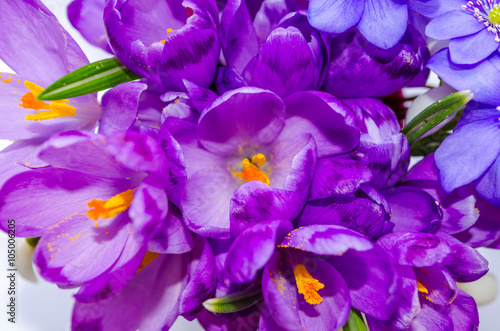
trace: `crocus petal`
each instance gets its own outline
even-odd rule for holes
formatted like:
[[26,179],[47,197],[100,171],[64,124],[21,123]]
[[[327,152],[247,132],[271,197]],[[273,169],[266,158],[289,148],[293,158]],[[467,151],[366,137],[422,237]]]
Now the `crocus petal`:
[[321,157],[349,152],[357,146],[359,141],[359,130],[357,126],[357,121],[353,113],[342,101],[331,95],[324,92],[308,91],[306,92],[298,92],[286,98],[285,102],[287,109],[287,117],[282,134],[291,136],[303,132],[312,134],[318,146],[318,156]]
[[[399,302],[399,296],[401,284],[401,280],[396,267],[389,255],[378,245],[373,245],[373,248],[368,250],[351,249],[347,251],[343,255],[331,256],[328,260],[342,276],[347,284],[351,298],[353,307],[371,316],[381,319],[387,319],[393,314]],[[336,243],[331,245],[338,245],[338,241]]]
[[479,252],[455,239],[449,235],[443,233],[439,236],[451,247],[451,253],[445,259],[443,263],[457,281],[462,282],[469,282],[477,280],[483,276],[488,272],[488,262]]
[[421,293],[426,299],[435,304],[443,306],[448,305],[455,299],[457,292],[456,282],[444,266],[436,264],[438,265],[421,268],[414,268],[417,281],[421,284],[425,291]]
[[179,314],[190,320],[194,318],[201,308],[201,304],[214,293],[216,282],[216,275],[215,260],[213,252],[207,241],[203,240],[199,240],[191,253],[192,257],[188,268],[189,280],[179,299]]
[[99,0],[74,0],[69,5],[67,9],[68,13],[68,17],[71,23],[82,35],[88,42],[110,53],[112,52],[108,44],[104,24],[102,18],[105,5],[105,1]]
[[210,105],[218,96],[216,93],[209,89],[205,88],[187,80],[184,80],[183,82],[189,96],[189,98],[193,105],[200,114],[204,111],[206,107]]
[[275,139],[283,127],[285,114],[285,107],[281,99],[272,92],[252,87],[247,87],[228,92],[220,97],[204,112],[199,121],[198,128],[198,137],[201,144],[207,149],[213,153],[225,155],[235,153],[238,149],[252,145],[256,146],[269,144]]
[[215,82],[216,91],[220,96],[230,90],[237,89],[243,87],[248,86],[247,81],[238,73],[234,69],[227,67],[219,67],[217,70],[217,74]]
[[395,231],[412,232],[418,232],[422,230],[428,231],[427,227],[440,223],[442,219],[442,211],[435,199],[425,192],[419,189],[411,187],[397,187],[381,192],[387,200],[391,207],[392,212],[391,221],[395,223]]
[[[109,299],[90,304],[77,303],[73,309],[72,324],[74,329],[111,330],[118,330],[131,331],[139,329],[144,330],[153,330],[168,329],[178,316],[178,299],[185,285],[188,254],[184,255],[163,255],[157,258],[137,274],[124,290]],[[177,268],[170,268],[173,264]]]
[[471,247],[475,248],[489,245],[500,237],[500,223],[498,216],[500,213],[500,208],[494,206],[480,198],[476,204],[476,206],[480,214],[478,219],[473,226],[462,232],[454,235],[454,237]]
[[361,0],[362,1],[357,0],[353,1],[349,0],[311,0],[308,10],[308,17],[311,23],[311,25],[320,30],[330,33],[341,33],[354,26],[359,22],[365,8],[365,1]]
[[124,249],[113,267],[98,277],[82,285],[79,290],[75,295],[75,299],[79,302],[87,303],[100,301],[108,298],[116,294],[126,287],[126,286],[136,273],[143,260],[145,252],[145,246],[134,238],[133,236],[129,236],[126,243],[126,249]]
[[27,170],[27,167],[35,167],[35,168],[48,166],[47,164],[36,157],[40,146],[43,142],[43,139],[34,139],[30,140],[18,140],[6,147],[0,151],[0,172],[2,176],[0,179],[0,189],[6,181],[18,174]]
[[331,327],[335,329],[345,324],[349,315],[350,300],[346,284],[341,275],[328,263],[319,259],[303,258],[297,257],[297,264],[302,264],[313,278],[325,286],[317,292],[323,299],[321,303],[316,305],[309,304],[298,291],[293,273],[295,265],[283,250],[279,253],[275,253],[264,270],[262,284],[264,300],[271,315],[279,325],[288,330],[297,330],[314,325],[316,329],[325,330]]
[[472,297],[465,292],[458,288],[457,292],[457,296],[453,303],[450,307],[450,315],[456,330],[458,329],[467,330],[477,330],[479,325],[479,316],[476,303],[473,297]]
[[129,129],[133,124],[137,116],[139,98],[144,90],[148,87],[146,84],[138,82],[129,82],[117,86],[108,91],[103,95],[102,102],[102,116],[99,128],[99,133],[107,135],[115,131],[121,131]]
[[474,95],[474,100],[496,106],[500,103],[500,95],[497,93],[500,88],[500,79],[496,79],[500,76],[500,55],[494,54],[487,59],[473,65],[461,65],[453,63],[450,58],[450,53],[449,49],[443,49],[432,56],[427,65],[433,71],[439,75],[444,81],[457,90],[470,90]]
[[420,312],[417,316],[412,323],[412,329],[417,330],[436,330],[451,331],[455,330],[452,319],[450,317],[449,309],[445,306],[433,304],[425,299],[423,299]]
[[470,35],[476,33],[485,28],[483,24],[478,24],[477,18],[472,15],[467,11],[457,11],[450,11],[431,21],[426,27],[425,32],[428,37],[439,40],[443,40]]
[[340,157],[332,157],[330,158],[323,158],[318,160],[313,180],[311,186],[311,194],[308,200],[313,200],[331,197],[334,195],[341,195],[353,193],[358,190],[361,184],[369,182],[372,178],[372,175],[369,169],[364,165],[352,159]]
[[[238,0],[236,1],[230,1],[225,7],[221,17],[221,37],[222,49],[229,66],[235,69],[240,74],[253,56],[257,55],[259,48],[258,40],[249,11],[245,0]],[[252,3],[255,2],[251,0],[248,2]]]
[[449,45],[449,49],[452,61],[457,64],[474,64],[483,60],[497,50],[498,45],[493,34],[485,28],[473,35],[455,38],[451,39]]
[[281,242],[280,247],[294,248],[320,255],[333,255],[340,256],[351,249],[358,251],[366,251],[372,249],[373,245],[368,239],[356,232],[340,226],[330,225],[312,225],[299,228],[292,232]]
[[99,221],[100,225],[96,227],[93,222],[84,212],[61,221],[46,231],[37,245],[34,254],[34,261],[40,269],[40,274],[45,278],[53,282],[71,285],[83,284],[99,276],[114,264],[121,255],[131,231],[131,222],[127,215],[123,213],[112,219]]
[[39,155],[41,159],[55,167],[76,171],[86,174],[111,178],[123,178],[135,176],[134,172],[121,164],[108,152],[104,137],[102,136],[90,133],[77,131],[68,131],[53,136],[42,145]]
[[41,1],[36,0],[17,2],[2,0],[0,4],[2,10],[0,16],[0,31],[11,31],[12,27],[16,27],[16,33],[4,33],[0,38],[1,59],[16,72],[32,79],[36,78],[44,85],[48,85],[68,73],[88,64],[88,60],[77,44],[63,28],[54,16]]
[[274,252],[277,244],[282,241],[286,234],[292,231],[293,227],[290,221],[286,220],[275,220],[273,221],[267,221],[258,223],[242,232],[236,239],[229,249],[225,264],[225,268],[231,281],[239,283],[248,283],[253,281],[256,277],[258,271],[264,267]]
[[[497,117],[487,117],[483,120],[476,120],[461,126],[453,132],[453,134],[446,138],[438,149],[435,154],[435,162],[436,166],[439,170],[439,180],[445,192],[449,193],[455,189],[471,182],[481,176],[495,161],[500,153],[500,131],[498,128],[498,114]],[[499,111],[491,110],[488,112],[480,110],[474,110],[486,114]]]
[[[2,217],[1,228],[7,230],[7,220],[14,219],[18,222],[16,226],[16,235],[23,237],[40,237],[49,227],[66,218],[70,218],[80,213],[85,213],[88,208],[87,203],[94,199],[105,200],[129,189],[138,183],[127,180],[112,180],[90,176],[62,169],[42,168],[21,173],[15,176],[5,183],[0,192],[0,213]],[[29,208],[26,208],[26,201],[30,201]],[[93,222],[87,218],[88,221]]]
[[473,186],[469,185],[458,188],[448,194],[444,192],[438,181],[438,171],[434,164],[434,158],[432,154],[427,156],[410,170],[405,179],[404,185],[420,188],[435,198],[439,203],[443,212],[443,219],[441,223],[440,229],[450,234],[459,233],[471,227],[477,220],[480,215],[476,205],[476,196]]
[[401,0],[366,0],[363,15],[358,25],[358,28],[365,38],[373,44],[381,48],[388,49],[397,44],[401,39],[406,31],[408,16],[407,1]]

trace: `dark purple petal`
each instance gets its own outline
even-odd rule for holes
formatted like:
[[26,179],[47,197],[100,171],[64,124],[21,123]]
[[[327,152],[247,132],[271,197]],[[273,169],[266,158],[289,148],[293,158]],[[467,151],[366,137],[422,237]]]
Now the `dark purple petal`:
[[99,276],[112,266],[113,266],[126,246],[127,239],[131,234],[132,225],[126,213],[122,213],[113,218],[99,221],[99,226],[95,226],[93,221],[83,212],[67,218],[59,222],[45,232],[36,247],[34,254],[34,262],[40,269],[40,273],[44,278],[53,282],[69,285],[78,285],[91,280]]
[[454,330],[478,330],[479,322],[479,316],[476,302],[472,297],[462,290],[458,289],[457,292],[457,296],[453,303],[450,307],[450,315],[454,325]]
[[219,95],[223,94],[230,90],[237,89],[241,87],[249,86],[248,85],[245,79],[233,69],[228,67],[219,67],[217,70],[217,74],[215,82],[216,90]]
[[358,190],[361,184],[371,181],[372,175],[369,169],[364,165],[352,159],[341,157],[333,157],[329,158],[323,158],[318,160],[313,180],[311,186],[311,194],[308,200],[313,200],[327,198],[336,195],[341,195],[353,193]]
[[423,268],[414,268],[417,280],[425,290],[424,291],[420,290],[420,294],[426,299],[435,304],[443,306],[449,305],[455,298],[457,294],[457,290],[456,283],[453,277],[444,266],[436,264],[436,265]]
[[372,249],[373,245],[367,238],[356,232],[340,226],[330,225],[311,225],[296,229],[292,232],[281,242],[280,247],[294,248],[320,255],[332,255],[341,256],[351,249],[357,251],[366,251]]
[[178,316],[178,299],[181,294],[186,282],[186,272],[188,260],[188,254],[183,255],[162,255],[157,258],[135,276],[125,289],[115,296],[101,302],[88,304],[76,303],[73,310],[72,325],[73,329],[92,330],[116,330],[133,331],[138,329],[145,330],[153,330],[168,329]]
[[500,209],[481,199],[479,199],[476,204],[479,214],[479,218],[472,227],[460,233],[454,235],[455,238],[474,248],[485,246],[488,246],[500,237],[500,221],[498,217],[500,214]]
[[287,109],[287,117],[282,135],[291,136],[300,133],[309,133],[313,135],[318,147],[318,156],[321,157],[349,152],[357,146],[359,141],[359,130],[357,125],[357,121],[352,111],[339,99],[325,92],[308,91],[306,92],[298,92],[286,98],[285,102]]
[[[394,313],[400,298],[401,278],[395,265],[390,257],[383,249],[373,244],[373,248],[368,250],[360,250],[352,249],[345,252],[344,254],[336,256],[331,256],[328,260],[342,276],[347,284],[351,298],[353,307],[366,314],[381,319],[387,319]],[[330,245],[340,245],[336,241]]]
[[282,241],[286,234],[292,231],[293,227],[290,221],[286,220],[275,220],[273,221],[266,221],[258,223],[242,232],[235,240],[229,249],[225,264],[225,268],[228,276],[231,281],[239,283],[247,283],[251,282],[256,278],[258,271],[264,267],[271,257],[275,250],[278,243]]
[[[249,11],[245,0],[237,0],[235,1],[230,1],[225,7],[221,17],[221,44],[224,55],[228,65],[233,68],[239,73],[241,73],[252,57],[256,55],[259,50],[259,45],[257,37]],[[249,0],[249,3],[254,3],[254,0]]]
[[271,143],[277,136],[283,127],[285,114],[285,107],[280,98],[271,92],[256,88],[248,87],[227,92],[220,97],[204,112],[199,121],[198,130],[198,137],[201,144],[210,151],[214,153],[224,155],[236,153],[239,149],[251,146],[265,145]]
[[394,231],[413,232],[419,232],[434,224],[439,224],[442,219],[442,212],[440,206],[434,198],[422,190],[416,188],[403,186],[390,189],[381,192],[390,204],[392,213],[391,220],[396,225]]
[[103,17],[103,11],[106,3],[102,0],[73,0],[68,6],[67,10],[69,19],[74,28],[78,30],[87,41],[93,45],[97,46],[110,53],[112,52],[108,44],[104,24],[102,19]]

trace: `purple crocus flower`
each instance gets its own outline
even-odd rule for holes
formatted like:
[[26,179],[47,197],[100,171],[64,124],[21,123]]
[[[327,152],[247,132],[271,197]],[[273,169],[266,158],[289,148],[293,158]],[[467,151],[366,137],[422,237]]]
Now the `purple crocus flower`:
[[477,328],[478,322],[477,308],[473,298],[464,292],[457,288],[456,281],[471,281],[476,280],[486,274],[488,263],[478,252],[448,235],[437,236],[432,234],[416,233],[398,233],[385,235],[376,242],[399,263],[398,268],[403,280],[400,294],[402,299],[394,315],[389,319],[381,320],[368,316],[367,320],[371,330],[428,330],[435,329],[452,330],[456,329],[455,325],[468,330]]
[[[224,93],[205,108],[197,123],[169,116],[164,123],[165,129],[180,143],[188,177],[180,203],[188,227],[198,234],[214,238],[228,238],[230,234],[230,220],[248,220],[263,210],[275,217],[292,219],[296,217],[307,199],[317,157],[341,154],[352,150],[358,145],[359,133],[352,112],[339,100],[323,92],[298,92],[282,100],[272,92],[252,87],[245,87]],[[231,226],[231,232],[238,230]]]
[[319,30],[334,34],[342,33],[352,27],[357,27],[361,34],[371,43],[381,48],[388,49],[397,44],[403,36],[407,28],[408,16],[407,0],[354,0],[350,1],[340,0],[311,0],[309,5],[308,16],[312,26],[316,27]]
[[393,47],[386,50],[369,43],[357,30],[350,30],[331,39],[330,62],[326,79],[322,88],[333,95],[343,98],[380,97],[394,93],[410,83],[421,73],[430,57],[425,40],[415,28],[410,25],[402,39]]
[[214,0],[188,0],[181,2],[176,0],[146,1],[111,0],[107,2],[104,12],[104,23],[111,48],[117,57],[132,70],[138,74],[148,78],[160,86],[159,90],[183,90],[182,79],[186,79],[205,87],[209,86],[213,80],[220,51],[218,33],[218,11]]
[[[41,237],[34,254],[34,259],[43,277],[64,287],[82,286],[76,296],[81,301],[86,302],[109,296],[120,291],[135,274],[146,252],[168,254],[173,253],[180,254],[191,250],[193,246],[193,237],[184,225],[180,211],[167,200],[167,190],[172,186],[168,183],[170,170],[164,151],[155,139],[147,135],[131,131],[114,133],[107,137],[76,131],[70,131],[53,136],[42,147],[39,157],[52,166],[26,171],[8,180],[0,192],[1,200],[0,213],[6,219],[17,218],[17,235],[23,237]],[[26,201],[30,201],[30,208],[26,208]],[[6,230],[6,223],[2,222],[2,229]]]
[[500,168],[500,129],[498,125],[500,117],[499,109],[474,104],[467,107],[454,131],[442,144],[435,153],[436,166],[439,170],[439,177],[441,185],[446,192],[450,192],[473,181],[476,190],[480,196],[496,206],[500,206],[500,189],[499,184]]
[[[3,50],[0,58],[17,73],[0,73],[0,107],[2,111],[2,121],[0,125],[0,139],[18,140],[0,153],[2,177],[0,185],[11,176],[24,170],[28,167],[36,167],[44,164],[34,156],[41,143],[52,134],[71,129],[92,130],[100,116],[100,110],[94,94],[71,99],[47,102],[37,100],[36,96],[57,79],[82,66],[87,65],[88,61],[78,45],[62,27],[53,14],[39,1],[5,1],[1,0],[0,27],[4,32],[0,38],[0,46]],[[7,33],[13,26],[19,27],[15,33]],[[30,46],[28,50],[19,43],[21,42]]]
[[293,227],[289,221],[276,220],[260,222],[248,228],[237,237],[229,250],[225,263],[226,275],[232,282],[245,283],[253,281],[256,277],[258,272],[264,268],[262,275],[262,292],[265,306],[261,312],[259,330],[294,330],[315,328],[321,330],[337,329],[346,323],[351,305],[366,314],[384,319],[392,315],[399,299],[397,295],[400,283],[399,275],[388,256],[382,249],[362,235],[343,227],[331,225],[310,225],[291,231]]

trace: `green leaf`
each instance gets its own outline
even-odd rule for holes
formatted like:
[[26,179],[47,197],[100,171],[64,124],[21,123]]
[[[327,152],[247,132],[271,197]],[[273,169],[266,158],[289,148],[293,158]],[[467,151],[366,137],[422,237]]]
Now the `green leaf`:
[[92,63],[76,70],[61,78],[48,87],[38,95],[38,100],[57,100],[70,98],[98,92],[115,86],[125,82],[136,80],[142,77],[130,70],[116,58],[111,58]]
[[405,126],[402,131],[408,138],[410,145],[412,145],[421,137],[426,133],[441,123],[456,112],[464,108],[467,103],[473,98],[473,94],[468,90],[454,93],[432,104],[423,111]]
[[262,300],[262,294],[260,286],[256,286],[242,291],[218,298],[214,298],[207,300],[202,305],[208,310],[215,313],[230,313],[239,311],[250,307]]
[[26,242],[33,248],[35,248],[37,244],[40,239],[40,237],[35,237],[31,238],[26,238]]
[[362,316],[360,312],[353,308],[352,307],[346,324],[343,328],[344,331],[366,331],[367,329]]

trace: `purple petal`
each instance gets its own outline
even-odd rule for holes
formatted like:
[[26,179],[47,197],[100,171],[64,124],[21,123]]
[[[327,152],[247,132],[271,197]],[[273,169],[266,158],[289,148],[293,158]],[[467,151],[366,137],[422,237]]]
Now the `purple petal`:
[[105,5],[105,1],[101,0],[74,0],[69,5],[67,9],[68,13],[68,17],[71,23],[82,35],[90,44],[97,46],[110,53],[112,52],[108,44],[103,20],[103,13]]
[[320,255],[332,255],[341,256],[351,249],[358,251],[366,251],[372,249],[373,245],[368,239],[356,232],[340,226],[330,225],[312,225],[299,228],[292,232],[281,242],[280,247],[294,248]]
[[346,282],[348,287],[352,302],[352,306],[366,314],[381,319],[387,319],[393,314],[399,302],[401,279],[396,267],[386,252],[377,245],[373,245],[373,248],[368,250],[347,250],[344,255],[332,256],[327,259],[342,276]]
[[[16,219],[16,235],[23,237],[39,237],[53,225],[64,219],[70,218],[80,213],[84,214],[88,209],[87,203],[94,199],[105,200],[132,187],[138,183],[127,180],[112,180],[94,177],[62,169],[44,168],[40,169],[27,171],[15,176],[5,183],[0,192],[0,205],[1,225],[3,229],[7,229],[6,221],[10,219]],[[29,208],[25,207],[29,201]],[[92,224],[92,220],[86,218]]]
[[423,298],[421,306],[421,311],[413,321],[412,324],[412,329],[417,330],[436,330],[451,331],[455,330],[452,319],[450,317],[450,313],[448,307],[434,304]]
[[341,33],[354,26],[360,21],[365,7],[365,1],[339,0],[311,0],[308,10],[308,17],[311,23],[311,25],[320,30],[330,33]]
[[366,0],[363,15],[358,25],[358,29],[369,42],[381,48],[388,49],[397,44],[403,36],[407,27],[408,16],[407,1],[401,0]]
[[418,232],[435,223],[438,224],[442,221],[442,212],[440,207],[433,197],[422,190],[411,187],[397,187],[381,192],[387,200],[391,207],[392,213],[391,221],[396,224],[394,231],[411,232]]
[[449,11],[433,20],[426,26],[425,32],[428,37],[439,40],[443,40],[470,35],[478,32],[482,29],[486,29],[484,25],[478,22],[477,18],[472,15],[467,11],[456,10],[454,11]]
[[269,260],[274,252],[277,244],[282,241],[286,234],[293,230],[292,224],[287,220],[275,220],[273,221],[267,221],[258,223],[242,232],[236,239],[231,246],[228,253],[225,264],[225,268],[231,281],[239,283],[248,283],[254,280],[259,270],[262,269]]
[[475,248],[489,245],[500,237],[500,220],[497,218],[500,213],[500,209],[481,199],[476,202],[476,206],[479,211],[479,218],[472,227],[453,236],[471,247]]
[[357,122],[352,112],[343,102],[327,93],[326,92],[299,92],[287,97],[285,101],[287,109],[287,117],[282,135],[286,135],[291,136],[302,132],[312,134],[318,146],[318,156],[321,157],[349,152],[358,145],[359,137],[359,131],[357,127]]
[[478,194],[483,198],[492,204],[496,206],[500,206],[500,157],[498,157],[486,172],[482,174],[479,178],[475,180],[475,187]]
[[223,94],[230,90],[236,89],[248,86],[247,81],[239,74],[233,69],[228,67],[219,67],[217,70],[217,74],[215,82],[216,90],[219,95]]
[[[168,329],[178,316],[178,299],[185,285],[185,281],[188,255],[162,255],[137,274],[124,290],[115,296],[97,303],[88,304],[76,303],[73,310],[72,325],[74,329],[108,330],[153,330]],[[177,268],[170,268],[173,264]]]
[[231,91],[218,98],[204,113],[200,119],[198,127],[198,137],[202,145],[210,151],[217,154],[225,155],[234,153],[244,146],[255,145],[267,145],[275,139],[283,127],[285,114],[285,107],[282,101],[274,93],[256,88],[247,87]]
[[353,193],[358,190],[361,184],[371,181],[372,177],[370,170],[359,162],[348,158],[338,157],[333,157],[329,158],[323,158],[318,160],[312,184],[311,185],[311,193],[309,200],[321,199],[330,197],[334,195],[341,195]]
[[186,80],[183,81],[183,82],[189,95],[189,98],[193,105],[198,111],[200,114],[204,112],[204,109],[210,105],[218,96],[216,93],[209,89],[200,86],[196,84]]
[[432,56],[427,65],[431,70],[438,74],[441,79],[457,90],[471,90],[474,95],[474,99],[478,101],[496,106],[500,103],[500,98],[498,91],[500,88],[500,66],[498,62],[500,61],[500,56],[496,54],[492,55],[487,59],[474,65],[461,65],[451,62],[449,49],[443,49]]
[[144,90],[148,87],[146,84],[138,82],[131,82],[118,85],[105,93],[102,99],[102,116],[99,128],[99,133],[106,135],[110,134],[115,131],[121,131],[129,129],[133,124],[137,116],[139,102],[139,98]]
[[[40,0],[33,0],[18,2],[3,0],[0,3],[2,10],[0,14],[0,31],[12,31],[12,27],[16,27],[15,33],[3,33],[0,39],[0,47],[2,51],[1,59],[12,69],[17,73],[33,79],[39,79],[43,85],[48,85],[70,72],[88,64],[88,60],[77,44],[63,28],[54,16]],[[29,45],[29,51],[25,51],[27,45]]]
[[[221,37],[222,49],[229,66],[233,68],[240,74],[251,59],[258,53],[259,49],[258,41],[251,17],[246,4],[245,0],[237,0],[235,1],[230,1],[225,7],[221,17]],[[249,0],[250,3],[256,2]]]
[[[498,127],[498,117],[494,117],[481,120],[479,119],[461,126],[445,139],[435,154],[435,164],[439,171],[439,180],[445,192],[450,192],[457,188],[469,183],[481,176],[495,161],[500,153],[500,131]],[[474,110],[480,113],[481,110]]]
[[46,231],[38,243],[34,253],[34,261],[40,269],[40,274],[45,278],[53,282],[71,285],[78,285],[98,277],[115,263],[124,249],[132,227],[130,220],[127,215],[123,213],[114,218],[99,221],[99,226],[95,226],[93,220],[83,213],[62,220]]
[[11,144],[0,151],[0,172],[2,176],[0,179],[0,189],[6,181],[18,174],[27,170],[27,167],[32,168],[44,167],[48,165],[36,157],[38,153],[40,146],[43,142],[43,139],[34,139],[30,140],[19,140]]
[[495,40],[495,35],[491,33],[488,29],[484,28],[474,35],[450,39],[449,47],[449,51],[453,62],[457,64],[474,64],[483,60],[497,50],[498,44]]
[[457,294],[457,290],[456,283],[452,276],[444,266],[436,264],[436,265],[423,268],[414,268],[417,280],[427,292],[421,292],[421,294],[428,300],[433,303],[441,306],[448,305],[454,300]]
[[457,292],[457,296],[453,303],[450,307],[450,315],[453,321],[454,327],[455,325],[455,330],[460,328],[464,330],[478,330],[479,322],[479,317],[478,312],[477,305],[475,301],[472,297],[462,290],[458,289]]
[[420,14],[426,17],[434,18],[444,14],[450,11],[462,11],[463,0],[450,0],[446,1],[440,0],[410,0],[409,5],[410,9],[415,11]]

